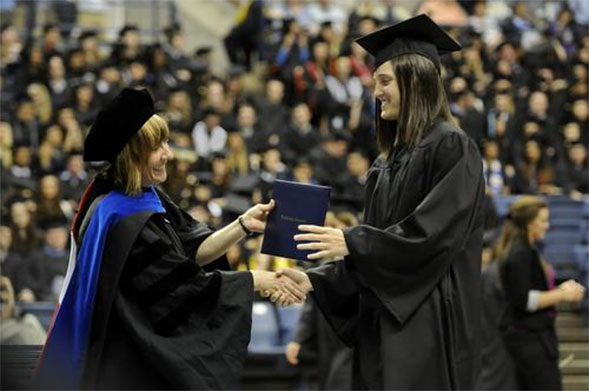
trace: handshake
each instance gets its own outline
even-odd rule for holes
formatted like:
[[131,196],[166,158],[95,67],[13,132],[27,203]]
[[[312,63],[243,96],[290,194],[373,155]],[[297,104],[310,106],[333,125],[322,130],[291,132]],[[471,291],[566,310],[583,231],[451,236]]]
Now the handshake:
[[306,273],[293,269],[283,269],[276,272],[265,271],[261,270],[250,270],[253,277],[254,290],[260,292],[265,297],[269,297],[271,301],[276,303],[281,306],[286,306],[297,303],[303,302],[306,298],[306,296],[313,288],[309,279]]

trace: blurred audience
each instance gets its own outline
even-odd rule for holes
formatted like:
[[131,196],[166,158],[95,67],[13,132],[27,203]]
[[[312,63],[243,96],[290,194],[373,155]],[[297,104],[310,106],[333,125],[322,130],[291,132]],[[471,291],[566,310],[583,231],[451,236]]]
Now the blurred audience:
[[[155,35],[139,25],[122,25],[114,41],[107,41],[107,32],[71,25],[77,19],[67,18],[67,26],[49,22],[38,30],[20,31],[7,19],[0,29],[0,147],[3,230],[11,229],[11,243],[0,251],[9,264],[29,264],[34,253],[40,263],[51,245],[41,240],[42,222],[56,218],[71,220],[81,195],[94,170],[82,162],[83,139],[100,106],[111,99],[125,86],[146,86],[155,98],[156,111],[165,116],[171,126],[170,142],[177,160],[169,164],[168,191],[181,206],[209,224],[218,225],[247,204],[269,199],[274,178],[333,186],[333,208],[345,207],[361,219],[363,186],[368,168],[377,155],[372,88],[372,60],[353,39],[423,11],[448,29],[465,49],[443,59],[442,71],[455,118],[482,149],[489,202],[495,197],[511,194],[567,195],[580,200],[589,193],[587,152],[589,128],[588,88],[589,46],[586,11],[583,1],[551,2],[528,7],[525,2],[454,1],[423,1],[417,10],[409,9],[401,2],[386,0],[360,0],[349,8],[334,0],[308,2],[300,0],[231,0],[236,7],[233,27],[223,42],[232,66],[222,75],[211,66],[215,45],[198,47],[194,53],[187,53],[187,37],[182,25],[174,21]],[[266,263],[250,248],[242,247],[233,260],[242,267]],[[52,297],[31,286],[29,296]],[[22,282],[12,276],[14,286],[20,289]],[[54,248],[48,252],[55,255],[62,250]]]

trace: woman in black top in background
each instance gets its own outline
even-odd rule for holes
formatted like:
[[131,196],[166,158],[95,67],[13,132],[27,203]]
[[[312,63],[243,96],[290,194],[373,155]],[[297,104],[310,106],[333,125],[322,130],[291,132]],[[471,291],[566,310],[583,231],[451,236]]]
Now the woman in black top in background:
[[523,196],[510,207],[508,217],[496,246],[496,253],[500,263],[499,274],[508,304],[506,314],[502,324],[503,338],[507,348],[513,359],[520,389],[531,390],[562,390],[561,376],[558,365],[558,342],[555,330],[556,305],[562,302],[578,302],[584,297],[584,288],[573,280],[569,280],[555,287],[553,269],[541,256],[535,244],[544,237],[549,225],[549,210],[546,203],[540,198],[532,196]]

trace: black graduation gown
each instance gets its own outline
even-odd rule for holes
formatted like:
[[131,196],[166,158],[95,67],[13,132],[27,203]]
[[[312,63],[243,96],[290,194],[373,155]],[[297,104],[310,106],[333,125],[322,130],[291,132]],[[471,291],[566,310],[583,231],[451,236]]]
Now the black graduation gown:
[[481,158],[477,146],[467,135],[447,122],[439,122],[430,128],[423,140],[413,151],[397,148],[388,161],[378,158],[369,171],[366,188],[365,223],[343,232],[350,254],[342,261],[307,271],[315,290],[312,295],[330,323],[343,341],[354,348],[353,389],[473,389],[478,372],[480,356],[479,342],[480,271],[483,224],[482,204],[484,189]]
[[500,329],[502,320],[507,309],[507,301],[503,292],[500,287],[498,266],[498,262],[493,262],[483,270],[481,285],[483,305],[482,312],[482,327],[481,331],[482,351],[482,363],[480,373],[475,390],[513,390],[518,389],[514,365],[503,341]]
[[301,353],[312,352],[317,353],[317,365],[320,390],[350,390],[352,385],[351,383],[352,367],[352,352],[336,335],[326,321],[323,315],[317,308],[316,303],[312,300],[307,300],[304,305],[301,316],[298,323],[294,340],[301,344]]
[[[165,194],[158,193],[167,214],[139,213],[121,221],[111,229],[106,241],[95,302],[90,339],[83,379],[83,387],[93,389],[237,389],[250,337],[253,284],[250,273],[222,271],[218,270],[207,272],[195,263],[194,258],[198,247],[213,231],[204,224],[197,222],[171,202]],[[211,264],[211,268],[229,266],[223,258]]]

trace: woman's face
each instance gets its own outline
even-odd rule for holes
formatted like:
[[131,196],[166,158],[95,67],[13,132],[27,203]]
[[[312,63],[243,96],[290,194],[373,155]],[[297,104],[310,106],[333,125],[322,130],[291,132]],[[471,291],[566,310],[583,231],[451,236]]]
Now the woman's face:
[[352,70],[351,65],[350,58],[346,56],[340,56],[336,61],[336,70],[337,74],[340,78],[344,79],[348,78],[351,74]]
[[529,223],[527,227],[530,238],[533,242],[543,239],[550,225],[549,220],[549,208],[542,208],[538,213],[534,219]]
[[167,179],[166,163],[173,157],[172,152],[168,144],[168,140],[165,140],[161,145],[151,152],[146,165],[142,168],[142,186],[147,186],[161,184]]
[[24,202],[15,202],[11,207],[10,211],[12,220],[14,224],[17,228],[22,229],[26,228],[30,224],[31,216],[29,210]]
[[318,63],[327,59],[329,54],[329,47],[327,43],[321,41],[314,44],[313,49],[313,56]]
[[45,141],[54,147],[60,147],[63,143],[63,134],[60,128],[56,125],[57,126],[53,126],[48,129],[45,137]]
[[381,103],[381,118],[385,120],[397,120],[399,116],[400,106],[400,93],[397,81],[393,69],[392,63],[388,61],[378,67],[374,73],[375,86],[374,95]]
[[41,180],[40,185],[40,189],[41,193],[45,199],[51,200],[56,198],[59,194],[59,181],[57,177],[53,175],[45,175]]
[[527,157],[529,162],[534,163],[538,162],[540,160],[541,154],[541,150],[539,144],[535,141],[531,140],[526,143],[526,155]]
[[62,78],[65,74],[65,67],[63,61],[60,57],[56,56],[52,56],[54,57],[51,57],[48,64],[49,66],[49,73],[50,77],[54,79],[58,79]]

